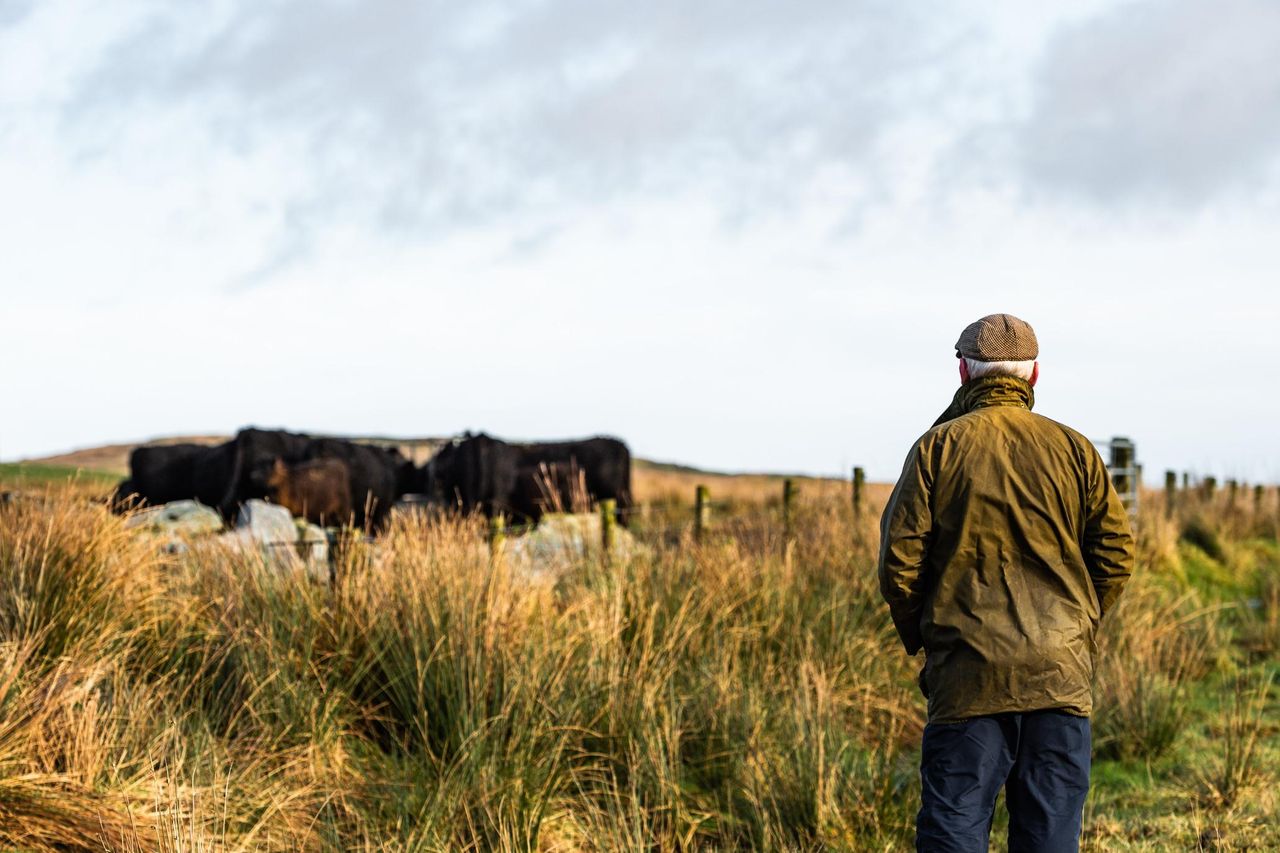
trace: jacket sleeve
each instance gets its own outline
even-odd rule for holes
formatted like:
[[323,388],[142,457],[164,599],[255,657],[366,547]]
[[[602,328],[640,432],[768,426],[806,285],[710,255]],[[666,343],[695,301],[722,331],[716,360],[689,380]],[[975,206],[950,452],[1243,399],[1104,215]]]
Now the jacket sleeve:
[[1088,474],[1087,503],[1082,548],[1084,560],[1097,596],[1102,616],[1112,608],[1132,573],[1135,561],[1135,545],[1128,514],[1114,486],[1110,474],[1098,453],[1094,449]]
[[924,603],[925,569],[932,519],[930,494],[931,480],[922,458],[921,449],[918,444],[909,455],[881,519],[881,543],[878,567],[880,588],[904,647],[909,655],[915,655],[923,645],[920,622]]

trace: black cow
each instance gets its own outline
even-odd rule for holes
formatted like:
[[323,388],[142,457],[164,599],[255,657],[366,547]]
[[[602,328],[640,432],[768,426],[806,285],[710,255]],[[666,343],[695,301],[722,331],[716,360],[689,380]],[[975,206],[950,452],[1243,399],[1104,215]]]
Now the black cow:
[[130,456],[130,477],[117,487],[112,500],[113,509],[120,511],[134,505],[158,505],[179,500],[193,499],[215,508],[224,495],[230,473],[231,453],[229,444],[214,446],[189,444],[135,447]]
[[312,439],[308,436],[277,430],[267,430],[250,427],[239,431],[230,443],[232,459],[231,470],[223,493],[216,505],[224,518],[234,518],[241,504],[252,499],[268,499],[270,492],[270,476],[275,460],[280,459],[289,464],[296,464],[307,459],[307,452]]
[[519,455],[517,487],[513,501],[517,513],[536,520],[548,509],[556,505],[572,509],[579,486],[578,477],[586,490],[586,498],[592,502],[612,498],[616,503],[619,521],[625,525],[632,502],[631,487],[631,456],[627,445],[618,439],[606,437],[595,437],[581,440],[516,444]]
[[389,463],[396,472],[396,493],[398,497],[417,492],[419,488],[419,470],[412,460],[406,457],[396,448],[383,448]]
[[224,517],[231,517],[242,502],[255,498],[264,499],[270,496],[270,478],[276,459],[291,465],[318,459],[336,459],[345,463],[349,469],[354,523],[361,528],[380,529],[400,493],[400,480],[404,477],[403,458],[399,452],[335,438],[314,438],[308,435],[277,430],[248,428],[240,431],[232,442],[233,454],[232,472],[227,488],[218,505]]
[[512,514],[511,500],[515,491],[520,452],[512,445],[483,434],[468,435],[441,448],[421,469],[420,491],[434,501],[467,513],[479,510],[489,517]]
[[574,503],[575,479],[579,472],[589,500],[615,499],[621,521],[626,522],[625,510],[631,506],[631,455],[625,443],[611,438],[595,438],[577,441],[511,444],[483,434],[469,435],[444,447],[424,466],[422,491],[434,500],[467,512],[479,510],[491,517],[498,513],[536,523],[549,509],[557,505],[570,509]]

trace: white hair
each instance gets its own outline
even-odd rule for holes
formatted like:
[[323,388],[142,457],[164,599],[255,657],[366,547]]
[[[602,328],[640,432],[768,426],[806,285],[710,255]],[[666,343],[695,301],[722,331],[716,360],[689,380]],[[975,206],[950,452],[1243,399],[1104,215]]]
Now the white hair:
[[982,361],[964,357],[968,370],[970,378],[974,379],[992,375],[1005,375],[1017,377],[1030,382],[1036,362],[1035,360],[1015,361]]

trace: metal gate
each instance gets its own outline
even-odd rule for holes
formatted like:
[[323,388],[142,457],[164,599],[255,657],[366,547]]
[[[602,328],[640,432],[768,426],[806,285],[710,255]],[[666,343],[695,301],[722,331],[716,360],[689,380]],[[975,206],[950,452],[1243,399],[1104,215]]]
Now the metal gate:
[[1136,516],[1139,508],[1142,473],[1142,465],[1137,462],[1136,447],[1133,441],[1127,437],[1117,436],[1107,441],[1094,441],[1107,463],[1109,472],[1115,487],[1130,516]]

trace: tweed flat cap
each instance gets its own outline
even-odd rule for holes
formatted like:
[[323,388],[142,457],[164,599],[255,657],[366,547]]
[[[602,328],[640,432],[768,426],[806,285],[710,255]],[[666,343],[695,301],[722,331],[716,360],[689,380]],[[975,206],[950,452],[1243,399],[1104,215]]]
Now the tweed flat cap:
[[1027,322],[1008,314],[994,314],[983,317],[966,327],[956,344],[957,355],[980,361],[992,362],[999,361],[1028,361],[1038,358],[1038,343],[1034,330]]

